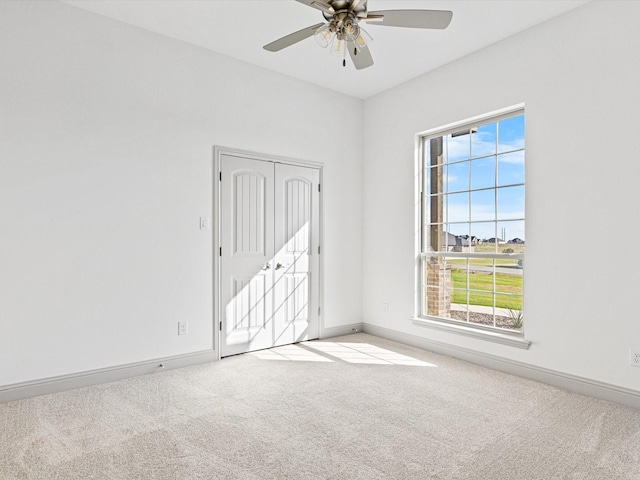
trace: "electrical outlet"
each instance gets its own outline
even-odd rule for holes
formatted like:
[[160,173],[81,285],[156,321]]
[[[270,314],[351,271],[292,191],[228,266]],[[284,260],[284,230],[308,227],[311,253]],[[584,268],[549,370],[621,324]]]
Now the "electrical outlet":
[[210,230],[210,219],[207,217],[200,217],[200,229],[203,230]]
[[384,313],[388,313],[390,309],[389,304],[390,303],[383,303],[383,309]]
[[640,349],[630,349],[629,352],[629,364],[633,366],[637,366],[640,367]]
[[187,335],[188,333],[188,322],[178,322],[178,335]]

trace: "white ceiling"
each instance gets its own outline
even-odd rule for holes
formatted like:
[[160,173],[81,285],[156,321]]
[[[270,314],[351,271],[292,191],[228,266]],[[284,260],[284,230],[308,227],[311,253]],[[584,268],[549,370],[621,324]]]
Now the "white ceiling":
[[170,37],[359,98],[371,96],[582,5],[590,0],[368,0],[368,10],[415,9],[440,9],[453,11],[453,19],[447,30],[427,30],[367,25],[366,30],[375,38],[370,47],[375,63],[371,68],[357,71],[347,58],[347,67],[343,67],[340,59],[331,55],[310,38],[276,53],[266,52],[261,46],[290,33],[323,21],[322,12],[292,0],[61,0],[65,3]]

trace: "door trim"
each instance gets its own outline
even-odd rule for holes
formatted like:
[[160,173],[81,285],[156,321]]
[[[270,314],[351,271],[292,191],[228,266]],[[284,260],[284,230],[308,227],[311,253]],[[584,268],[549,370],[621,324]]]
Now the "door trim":
[[320,310],[318,316],[318,333],[320,338],[324,329],[324,268],[323,201],[324,196],[323,173],[324,165],[321,163],[265,154],[222,146],[214,145],[213,160],[212,193],[213,192],[212,204],[213,219],[212,223],[213,235],[213,247],[212,251],[213,263],[213,343],[215,357],[218,361],[221,357],[220,340],[220,323],[222,319],[222,311],[220,302],[221,296],[221,265],[219,252],[221,247],[221,236],[222,232],[221,219],[221,192],[220,185],[221,159],[222,155],[245,158],[274,163],[278,163],[319,169],[319,182],[322,186],[319,195],[319,241],[322,248],[319,257],[318,277],[319,281],[318,290],[318,306]]

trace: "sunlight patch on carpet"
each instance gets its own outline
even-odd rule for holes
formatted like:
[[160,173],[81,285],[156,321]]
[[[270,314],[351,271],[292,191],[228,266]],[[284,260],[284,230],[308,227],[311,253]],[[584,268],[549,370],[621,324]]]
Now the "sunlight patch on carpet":
[[296,361],[301,362],[317,362],[334,363],[330,359],[295,345],[287,345],[285,346],[272,348],[267,350],[262,350],[250,353],[248,354],[262,360]]
[[373,345],[365,343],[322,342],[308,342],[303,345],[327,355],[332,356],[349,363],[364,364],[391,365],[416,366],[425,367],[437,367],[436,365]]

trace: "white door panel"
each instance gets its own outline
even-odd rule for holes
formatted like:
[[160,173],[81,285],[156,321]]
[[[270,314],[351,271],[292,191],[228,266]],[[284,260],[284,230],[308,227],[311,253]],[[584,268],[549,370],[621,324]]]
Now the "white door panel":
[[319,232],[317,227],[319,215],[319,195],[317,186],[319,181],[319,170],[310,168],[290,165],[277,164],[276,168],[275,227],[275,242],[276,248],[274,278],[274,323],[276,336],[274,344],[279,345],[292,343],[317,337],[318,323],[318,298],[312,294],[317,289],[318,257]]
[[318,185],[319,169],[264,161],[222,154],[220,158],[221,184],[220,240],[222,251],[220,264],[222,315],[222,326],[220,342],[221,357],[319,337],[319,221],[320,211]]
[[222,324],[221,339],[221,354],[230,355],[253,349],[268,348],[272,343],[273,334],[272,311],[272,294],[273,277],[270,267],[274,252],[273,237],[267,230],[273,223],[273,166],[257,160],[222,155],[221,160],[222,181],[221,186],[221,279]]

